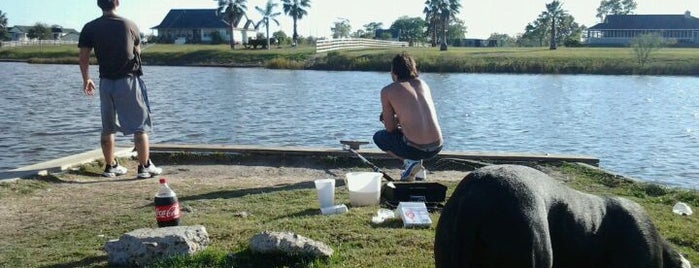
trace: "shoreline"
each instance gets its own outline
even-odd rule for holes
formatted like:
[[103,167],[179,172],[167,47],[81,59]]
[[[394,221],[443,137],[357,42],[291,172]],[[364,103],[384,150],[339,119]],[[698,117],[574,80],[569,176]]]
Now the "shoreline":
[[[258,68],[304,70],[349,71],[389,71],[391,58],[397,53],[408,52],[415,58],[420,72],[427,73],[487,73],[510,74],[573,74],[699,76],[699,48],[663,48],[653,53],[650,60],[644,65],[638,64],[636,57],[630,48],[603,48],[591,47],[569,48],[564,47],[557,50],[538,48],[505,47],[499,48],[472,48],[452,47],[447,51],[440,51],[429,48],[399,48],[343,50],[320,53],[315,53],[315,47],[309,46],[293,48],[278,48],[267,50],[240,49],[232,50],[224,45],[179,45],[157,44],[148,47],[142,56],[144,65],[241,68]],[[0,49],[0,62],[17,62],[59,64],[78,64],[77,51],[73,46],[40,47],[29,47]],[[92,57],[92,64],[97,61]]]
[[[150,152],[154,159],[166,159],[167,155],[190,154],[217,155],[245,155],[261,159],[270,165],[290,159],[308,157],[334,159],[333,162],[344,161],[351,161],[348,159],[356,158],[347,151],[343,149],[308,147],[280,147],[258,146],[244,146],[213,144],[151,144]],[[595,157],[586,155],[544,154],[524,153],[480,152],[459,152],[445,151],[427,162],[434,164],[444,160],[462,161],[462,165],[470,167],[481,166],[485,164],[523,164],[527,165],[546,164],[553,164],[565,162],[572,162],[585,164],[591,167],[599,168],[599,159]],[[90,162],[97,161],[103,157],[99,148],[89,151],[0,172],[0,182],[11,181],[38,176],[45,176],[52,173],[60,173]],[[379,164],[392,168],[400,168],[390,156],[376,149],[357,150],[367,158]],[[132,157],[136,153],[130,148],[115,148],[115,156],[120,157]],[[270,161],[265,159],[275,159]]]

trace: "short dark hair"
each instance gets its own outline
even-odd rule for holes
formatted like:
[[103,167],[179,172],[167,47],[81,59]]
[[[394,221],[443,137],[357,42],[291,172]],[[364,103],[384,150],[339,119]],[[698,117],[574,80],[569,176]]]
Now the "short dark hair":
[[104,11],[109,11],[114,9],[115,7],[115,0],[97,0],[97,5]]
[[404,80],[417,78],[419,76],[418,73],[415,61],[412,57],[405,52],[404,52],[395,56],[392,61],[392,71],[396,76],[398,80]]

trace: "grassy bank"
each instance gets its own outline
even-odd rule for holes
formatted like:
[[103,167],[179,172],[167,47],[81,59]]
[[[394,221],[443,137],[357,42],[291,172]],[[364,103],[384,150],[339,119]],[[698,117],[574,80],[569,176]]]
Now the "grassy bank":
[[[296,48],[246,49],[239,47],[232,51],[227,45],[154,45],[144,48],[143,59],[147,65],[216,66],[226,66],[233,67],[250,66],[285,69],[388,71],[389,62],[394,55],[402,51],[407,51],[416,57],[420,71],[425,72],[482,73],[589,74],[695,75],[699,74],[699,48],[664,48],[652,54],[649,63],[644,66],[639,65],[631,48],[562,48],[552,51],[546,48],[464,48],[452,47],[445,51],[440,51],[435,48],[410,48],[366,49],[316,54],[313,46],[304,46]],[[73,46],[47,47],[0,48],[0,59],[11,60],[23,60],[35,63],[62,63],[77,64],[77,48]]]
[[[304,160],[297,165],[284,161],[272,167],[255,165],[236,156],[219,155],[213,161],[185,155],[174,155],[168,159],[158,159],[166,167],[168,180],[179,196],[181,204],[187,211],[183,217],[183,224],[200,224],[206,227],[213,242],[206,250],[192,257],[165,260],[152,267],[269,267],[276,266],[301,267],[434,267],[432,253],[435,228],[441,214],[430,214],[434,224],[428,229],[405,229],[399,220],[373,226],[369,221],[379,206],[351,208],[349,213],[331,216],[319,215],[312,179],[326,177],[340,179],[346,171],[366,171],[366,166],[342,164],[337,168],[336,159]],[[0,184],[0,211],[4,211],[0,234],[6,238],[0,241],[0,267],[39,267],[43,266],[76,267],[105,267],[106,256],[102,247],[108,239],[118,238],[120,234],[139,228],[154,227],[152,199],[157,182],[153,180],[113,179],[100,178],[101,163],[92,163],[65,174]],[[590,193],[619,195],[640,203],[648,212],[662,235],[694,264],[699,263],[699,215],[679,216],[671,212],[672,205],[681,200],[696,209],[699,205],[699,192],[634,182],[579,165],[567,164],[562,166],[543,166],[541,170],[577,189]],[[330,260],[309,262],[305,260],[253,255],[248,248],[248,240],[252,235],[266,230],[273,231],[290,231],[330,245],[336,252]],[[448,197],[466,173],[459,171],[436,171],[429,177],[448,185]],[[348,191],[339,183],[336,192],[336,203],[349,203]],[[122,163],[133,170],[134,160],[123,159]],[[247,217],[235,216],[246,211]]]

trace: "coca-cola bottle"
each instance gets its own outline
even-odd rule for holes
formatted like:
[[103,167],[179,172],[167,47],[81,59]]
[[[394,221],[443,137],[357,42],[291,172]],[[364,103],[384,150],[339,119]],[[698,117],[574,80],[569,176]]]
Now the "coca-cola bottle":
[[179,205],[178,200],[175,193],[168,185],[165,178],[161,178],[159,181],[160,186],[159,190],[155,196],[155,201],[154,199],[155,207],[156,220],[159,227],[174,226],[179,225],[180,221],[180,209]]

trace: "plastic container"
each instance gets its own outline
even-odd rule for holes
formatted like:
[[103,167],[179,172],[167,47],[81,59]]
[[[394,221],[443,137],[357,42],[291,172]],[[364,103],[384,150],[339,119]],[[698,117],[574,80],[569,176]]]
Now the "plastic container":
[[319,179],[314,181],[315,186],[317,193],[319,204],[321,209],[330,207],[334,206],[335,183],[335,179]]
[[350,203],[353,206],[363,206],[378,205],[380,201],[381,180],[383,176],[383,173],[373,172],[351,172],[346,174],[346,184],[349,191]]
[[428,211],[424,202],[400,202],[396,210],[403,222],[405,228],[414,227],[421,227],[426,228],[431,226],[432,222]]
[[692,215],[693,213],[692,209],[687,204],[682,202],[678,202],[673,206],[672,210],[675,214],[687,216]]
[[321,214],[325,215],[340,214],[344,213],[348,211],[348,208],[343,204],[339,204],[341,205],[337,205],[329,207],[321,208]]

